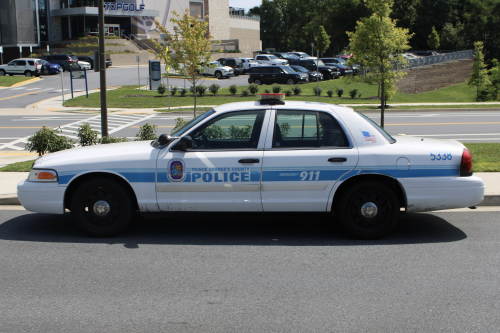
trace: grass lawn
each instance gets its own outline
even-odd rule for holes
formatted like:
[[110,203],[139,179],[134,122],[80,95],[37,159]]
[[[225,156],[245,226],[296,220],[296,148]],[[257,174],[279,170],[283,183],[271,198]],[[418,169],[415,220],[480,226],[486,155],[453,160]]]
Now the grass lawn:
[[[471,152],[473,160],[473,172],[500,172],[500,143],[466,143],[465,145]],[[8,165],[0,169],[0,172],[29,172],[33,163],[36,160],[30,160],[30,161],[15,163]]]
[[0,86],[7,87],[9,87],[17,83],[33,79],[35,77],[16,76],[0,76]]
[[4,167],[0,168],[0,172],[29,172],[35,160],[31,160],[29,161],[19,162],[7,165]]
[[468,148],[471,153],[473,162],[473,172],[500,172],[500,143],[467,143],[463,144]]
[[[318,101],[335,104],[378,104],[379,100],[376,97],[378,93],[378,85],[372,85],[356,82],[349,82],[343,79],[320,82],[319,86],[324,90]],[[137,91],[137,84],[107,91],[108,107],[119,108],[164,108],[168,103],[166,94],[162,97],[155,91]],[[417,94],[406,94],[398,92],[389,103],[428,103],[432,102],[439,103],[475,102],[475,96],[474,89],[469,88],[465,82],[456,85],[429,92]],[[197,102],[199,106],[208,105],[217,105],[231,102],[248,101],[255,101],[258,96],[241,97],[241,92],[248,86],[239,86],[237,95],[231,96],[228,88],[220,89],[217,96],[212,96],[207,90],[207,96],[198,98]],[[74,107],[100,107],[100,92],[89,94],[88,100],[84,95],[66,101],[63,106]],[[291,96],[285,98],[288,100],[317,101],[313,89],[317,83],[301,84],[302,92],[299,96]],[[170,103],[172,107],[194,105],[194,98],[192,92],[181,98],[178,92],[175,96],[171,96]],[[326,91],[338,86],[344,88],[343,97],[327,97]],[[362,92],[362,98],[349,98],[349,91],[356,88]],[[259,92],[263,93],[265,89],[272,89],[271,85],[259,86]],[[293,87],[282,85],[281,93]],[[207,81],[206,87],[211,86]],[[483,107],[481,104],[474,107]]]

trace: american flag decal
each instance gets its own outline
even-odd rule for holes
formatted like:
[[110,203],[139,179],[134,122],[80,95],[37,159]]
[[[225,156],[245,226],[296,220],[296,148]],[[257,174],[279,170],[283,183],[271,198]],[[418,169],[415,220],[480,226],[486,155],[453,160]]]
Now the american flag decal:
[[376,139],[374,135],[372,135],[367,131],[361,131],[363,135],[364,140],[365,142],[369,142],[376,143]]

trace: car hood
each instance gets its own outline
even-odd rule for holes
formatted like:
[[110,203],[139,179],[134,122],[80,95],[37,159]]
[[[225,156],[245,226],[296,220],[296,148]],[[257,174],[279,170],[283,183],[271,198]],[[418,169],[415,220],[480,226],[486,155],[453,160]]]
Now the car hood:
[[50,168],[54,168],[61,165],[70,165],[86,163],[100,163],[111,162],[123,159],[124,156],[133,159],[134,155],[150,150],[151,151],[156,149],[150,146],[151,141],[141,141],[118,143],[110,144],[106,144],[75,148],[48,154],[47,154],[40,158],[35,163],[35,167]]

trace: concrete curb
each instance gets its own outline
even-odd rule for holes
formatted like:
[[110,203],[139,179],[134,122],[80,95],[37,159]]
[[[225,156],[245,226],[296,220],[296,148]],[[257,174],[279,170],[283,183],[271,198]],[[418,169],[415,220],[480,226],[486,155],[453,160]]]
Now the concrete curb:
[[[18,198],[15,194],[7,194],[5,195],[0,195],[0,205],[21,205],[21,204]],[[500,195],[485,195],[483,201],[479,204],[476,206],[500,206]]]

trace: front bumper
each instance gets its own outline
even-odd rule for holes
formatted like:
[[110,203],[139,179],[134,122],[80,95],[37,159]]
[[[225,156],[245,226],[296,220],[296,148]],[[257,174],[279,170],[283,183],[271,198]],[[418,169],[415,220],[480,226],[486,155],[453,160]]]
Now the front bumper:
[[25,180],[18,184],[17,189],[17,193],[19,200],[25,209],[29,211],[41,213],[60,214],[64,214],[64,195],[67,187],[61,186],[57,183],[45,183],[29,182]]

